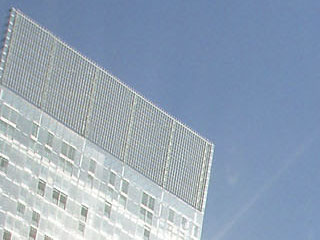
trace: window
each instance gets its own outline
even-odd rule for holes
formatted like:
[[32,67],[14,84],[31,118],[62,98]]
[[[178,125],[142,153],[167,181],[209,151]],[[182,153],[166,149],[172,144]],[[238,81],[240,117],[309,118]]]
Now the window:
[[186,230],[188,227],[188,223],[186,218],[184,217],[182,217],[181,224],[183,229]]
[[74,160],[75,152],[75,148],[74,148],[70,146],[69,149],[68,157],[72,160]]
[[79,222],[78,229],[82,234],[83,236],[85,229],[85,224],[83,222]]
[[37,192],[40,196],[44,196],[45,192],[46,184],[46,182],[40,179],[39,180],[38,185]]
[[127,197],[123,196],[125,195],[120,194],[119,199],[120,204],[125,208],[126,208],[127,201]]
[[17,204],[17,212],[22,215],[24,215],[25,211],[25,205],[23,203],[19,202]]
[[113,199],[115,194],[115,192],[113,188],[109,186],[108,185],[107,192],[108,196]]
[[2,117],[5,119],[10,121],[10,115],[11,111],[10,108],[5,105],[2,105]]
[[71,177],[73,173],[73,166],[72,162],[71,162],[63,157],[60,157],[59,159],[58,166],[65,172],[70,174]]
[[90,159],[89,168],[89,172],[93,174],[95,173],[96,167],[96,162],[92,159]]
[[152,221],[153,215],[151,212],[147,211],[146,222],[151,225],[152,225]]
[[7,231],[9,230],[4,230],[3,236],[3,240],[11,240],[12,236],[11,232]]
[[5,157],[0,156],[0,171],[5,172],[3,173],[7,173],[8,165],[9,162],[8,159],[4,158]]
[[46,143],[46,146],[52,148],[53,144],[54,135],[52,133],[48,132]]
[[194,225],[193,231],[193,235],[196,237],[198,237],[198,234],[199,230],[198,226]]
[[34,224],[37,228],[39,226],[40,216],[40,214],[38,212],[34,211],[32,213],[32,224]]
[[39,125],[37,123],[33,122],[32,127],[31,137],[35,139],[39,138],[38,137],[39,129]]
[[73,169],[73,164],[68,161],[66,161],[66,163],[65,168],[66,172],[70,173],[70,175],[72,175]]
[[144,228],[144,240],[149,240],[150,238],[150,229],[148,228]]
[[90,188],[93,188],[94,179],[92,175],[90,174],[88,174],[87,183]]
[[86,222],[87,221],[88,209],[87,207],[82,205],[81,208],[81,220],[85,221]]
[[128,194],[129,185],[128,181],[127,181],[123,179],[122,180],[121,187],[121,191],[126,194]]
[[149,200],[148,205],[149,209],[154,210],[155,199],[149,196]]
[[53,196],[52,194],[53,201],[55,204],[64,209],[66,208],[67,199],[67,195],[63,194],[63,193],[56,189],[53,189]]
[[148,195],[147,194],[143,192],[142,199],[141,203],[145,206],[147,206],[148,202]]
[[46,235],[45,235],[44,240],[52,240],[54,239],[50,237]]
[[155,201],[154,198],[147,194],[148,193],[143,192],[141,202],[142,206],[140,208],[140,218],[143,220],[147,223],[151,225],[152,225],[152,222],[153,214],[154,213],[150,212],[154,210]]
[[67,200],[67,196],[63,194],[62,195],[61,193],[60,198],[59,206],[63,208],[64,209],[65,209]]
[[143,207],[140,207],[140,218],[146,222],[147,223],[151,225],[152,225],[152,222],[153,214],[147,210]]
[[144,192],[143,193],[141,203],[146,207],[147,207],[153,211],[154,209],[155,203],[155,199],[149,195]]
[[112,206],[111,203],[110,203],[106,201],[105,200],[104,215],[107,216],[109,219],[111,215],[111,210]]
[[62,142],[61,153],[65,156],[69,155],[68,154],[68,146],[70,145],[66,144],[68,143]]
[[145,220],[146,213],[146,209],[142,207],[140,207],[140,218],[143,220]]
[[109,183],[113,186],[115,186],[116,174],[114,172],[110,172],[109,181]]
[[8,124],[1,119],[0,120],[0,132],[2,133],[6,136],[7,136],[7,132]]
[[7,122],[11,125],[15,127],[15,126],[17,122],[18,117],[18,113],[13,109],[12,108],[5,105],[2,105],[2,118],[6,120],[6,122]]
[[172,223],[174,223],[175,213],[172,209],[169,209],[168,221]]
[[29,240],[35,240],[36,238],[37,233],[37,229],[31,226],[30,227],[29,236]]
[[53,193],[52,197],[55,204],[58,205],[60,193],[58,190],[54,189],[53,192]]
[[62,145],[61,154],[65,156],[71,160],[74,161],[75,153],[75,148],[71,146],[65,142],[62,142]]

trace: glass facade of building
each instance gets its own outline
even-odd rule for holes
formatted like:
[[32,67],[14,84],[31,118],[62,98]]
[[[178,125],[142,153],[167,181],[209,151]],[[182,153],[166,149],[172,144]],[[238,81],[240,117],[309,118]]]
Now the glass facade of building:
[[81,55],[17,10],[11,11],[0,64],[0,236],[4,239],[126,239],[151,239],[200,239],[201,229],[213,151],[213,145],[130,89],[109,73]]

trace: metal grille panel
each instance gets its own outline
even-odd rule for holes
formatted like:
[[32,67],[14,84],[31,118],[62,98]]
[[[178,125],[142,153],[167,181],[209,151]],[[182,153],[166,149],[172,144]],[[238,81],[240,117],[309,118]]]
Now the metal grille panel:
[[205,204],[205,202],[207,194],[206,190],[208,187],[210,174],[211,160],[213,152],[213,145],[208,143],[206,144],[206,148],[204,160],[202,167],[202,172],[199,184],[198,200],[197,205],[197,209],[201,209]]
[[44,106],[44,110],[84,137],[87,116],[90,99],[92,92],[95,67],[76,53],[60,42],[57,42],[55,48],[55,53],[53,61],[51,74],[47,89],[47,98]]
[[98,70],[96,81],[95,91],[92,103],[92,112],[88,129],[88,138],[123,161],[126,141],[129,129],[130,117],[131,116],[134,94],[116,80],[113,77],[101,70]]
[[42,31],[39,27],[18,14],[17,14],[15,19],[14,30],[12,33],[7,62],[5,75],[3,80],[3,84],[16,92],[37,106],[40,106],[41,98],[46,78],[46,70],[49,64],[49,57],[53,42],[52,37],[46,32]]
[[184,200],[194,207],[197,205],[198,185],[199,184],[202,171],[202,165],[205,151],[206,143],[205,141],[180,124],[177,124],[173,133],[172,148],[169,165],[168,172],[167,181],[165,187],[167,189]]
[[172,125],[173,120],[154,106],[149,103],[140,97],[137,97],[137,100],[133,116],[131,132],[128,144],[129,145],[127,158],[126,159],[126,163],[143,174],[162,186],[165,171],[165,167],[169,144]]

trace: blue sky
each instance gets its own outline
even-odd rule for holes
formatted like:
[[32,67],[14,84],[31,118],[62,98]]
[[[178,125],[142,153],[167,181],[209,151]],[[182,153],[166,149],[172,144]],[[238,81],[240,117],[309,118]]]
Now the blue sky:
[[265,1],[250,0],[174,1],[116,1],[16,0],[0,0],[0,24],[3,37],[9,8],[15,6],[100,65],[104,67],[130,86],[198,132],[215,143],[216,147],[203,230],[203,240],[232,240],[236,239],[263,240],[307,240],[320,239],[320,190],[320,161],[319,157],[320,131],[320,80],[320,27],[320,1],[313,0]]

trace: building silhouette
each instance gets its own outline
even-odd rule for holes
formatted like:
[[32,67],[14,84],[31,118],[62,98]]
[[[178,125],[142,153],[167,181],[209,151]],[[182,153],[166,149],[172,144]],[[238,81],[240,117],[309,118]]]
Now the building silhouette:
[[0,71],[0,236],[3,240],[20,239],[56,240],[61,239],[122,239],[126,240],[135,239],[153,240],[168,239],[200,239],[214,145],[154,105],[102,68],[73,49],[18,10],[12,8],[1,54]]

